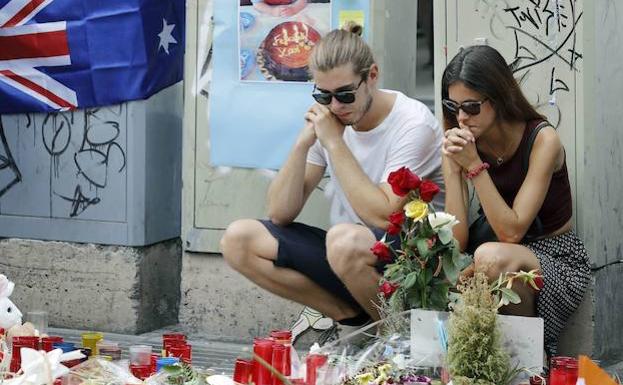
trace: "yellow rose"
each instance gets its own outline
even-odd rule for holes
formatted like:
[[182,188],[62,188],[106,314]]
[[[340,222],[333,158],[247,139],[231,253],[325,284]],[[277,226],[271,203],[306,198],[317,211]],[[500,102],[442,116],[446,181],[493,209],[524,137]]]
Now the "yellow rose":
[[417,199],[408,203],[404,206],[405,214],[406,216],[415,220],[415,221],[419,221],[425,217],[428,213],[428,204],[421,200]]
[[373,374],[368,372],[369,373],[364,373],[356,376],[355,378],[358,382],[361,385],[367,385],[372,381],[374,380],[374,376]]

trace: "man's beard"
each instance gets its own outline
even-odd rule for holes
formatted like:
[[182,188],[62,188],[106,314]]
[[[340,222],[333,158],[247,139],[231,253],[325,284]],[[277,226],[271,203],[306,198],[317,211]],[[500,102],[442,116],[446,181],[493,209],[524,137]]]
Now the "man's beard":
[[373,99],[372,95],[368,95],[368,98],[364,107],[361,111],[359,116],[356,119],[348,121],[342,121],[342,125],[343,124],[347,126],[356,126],[363,118],[369,111],[372,105]]

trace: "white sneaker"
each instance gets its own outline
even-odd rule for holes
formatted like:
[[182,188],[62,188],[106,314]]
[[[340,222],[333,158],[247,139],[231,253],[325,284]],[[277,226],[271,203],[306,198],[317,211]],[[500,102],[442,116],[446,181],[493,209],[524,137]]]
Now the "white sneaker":
[[345,325],[335,322],[332,327],[321,334],[317,341],[323,347],[325,344],[336,345],[348,344],[361,345],[365,342],[376,336],[376,324],[372,325],[373,321],[369,320],[365,324],[358,326]]

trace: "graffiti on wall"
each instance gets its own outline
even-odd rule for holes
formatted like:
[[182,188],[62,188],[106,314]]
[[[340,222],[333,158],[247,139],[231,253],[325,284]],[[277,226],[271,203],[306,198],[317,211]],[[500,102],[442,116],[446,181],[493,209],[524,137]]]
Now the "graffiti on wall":
[[[512,68],[530,98],[550,119],[557,128],[560,123],[561,115],[558,100],[560,94],[573,92],[575,76],[581,69],[582,52],[579,46],[578,30],[581,23],[583,14],[576,0],[524,0],[520,1],[502,0],[476,0],[474,4],[474,11],[489,21],[489,32],[493,38],[511,43],[513,47]],[[509,42],[509,37],[514,40]]]
[[126,144],[125,105],[111,107],[59,113],[10,115],[0,116],[0,214],[41,217],[72,218],[117,221],[123,220],[125,215],[126,169]]

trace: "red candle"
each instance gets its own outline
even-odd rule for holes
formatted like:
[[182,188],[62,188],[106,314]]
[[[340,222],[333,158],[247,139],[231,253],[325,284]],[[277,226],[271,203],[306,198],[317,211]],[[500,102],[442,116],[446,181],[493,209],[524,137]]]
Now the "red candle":
[[157,360],[161,357],[157,354],[151,354],[150,359],[150,370],[152,374],[155,373],[156,373],[157,365]]
[[233,379],[235,383],[247,385],[251,379],[252,372],[253,366],[253,361],[240,358],[238,358],[235,363]]
[[53,350],[53,344],[56,343],[60,343],[64,342],[63,337],[57,336],[47,336],[49,337],[45,337],[41,338],[41,346],[44,351],[48,352],[52,350]]
[[[289,352],[289,348],[281,344],[273,344],[272,364],[273,368],[285,376],[287,376],[286,372],[287,370],[287,355]],[[283,382],[277,376],[273,376],[272,385],[283,385]]]
[[320,354],[309,354],[306,359],[306,381],[308,385],[316,385],[317,369],[322,366],[327,362],[327,356]]
[[253,371],[253,360],[246,360],[242,358],[237,358],[234,367],[234,382],[240,384],[247,385],[251,379],[251,374]]
[[567,385],[566,378],[566,365],[568,357],[555,356],[551,358],[550,364],[549,385]]
[[[269,364],[272,362],[272,354],[274,342],[270,339],[264,338],[254,338],[253,353]],[[272,376],[270,370],[256,360],[253,361],[253,368],[252,379],[255,385],[271,385]]]
[[285,376],[290,376],[291,372],[291,354],[292,336],[292,332],[289,330],[273,330],[270,334],[270,338],[272,338],[276,343],[284,345],[287,349],[286,356],[285,372],[283,372]]
[[577,380],[578,376],[578,360],[574,358],[569,358],[566,362],[566,385],[576,385]]
[[163,356],[166,357],[169,355],[169,347],[177,345],[182,345],[186,343],[186,336],[181,333],[167,333],[162,335],[163,345]]
[[191,345],[187,344],[180,344],[174,345],[168,347],[169,356],[181,358],[179,359],[185,363],[191,364],[192,358],[192,349]]
[[132,364],[129,366],[131,371],[134,376],[142,380],[143,380],[150,376],[151,372],[151,365],[140,365]]

